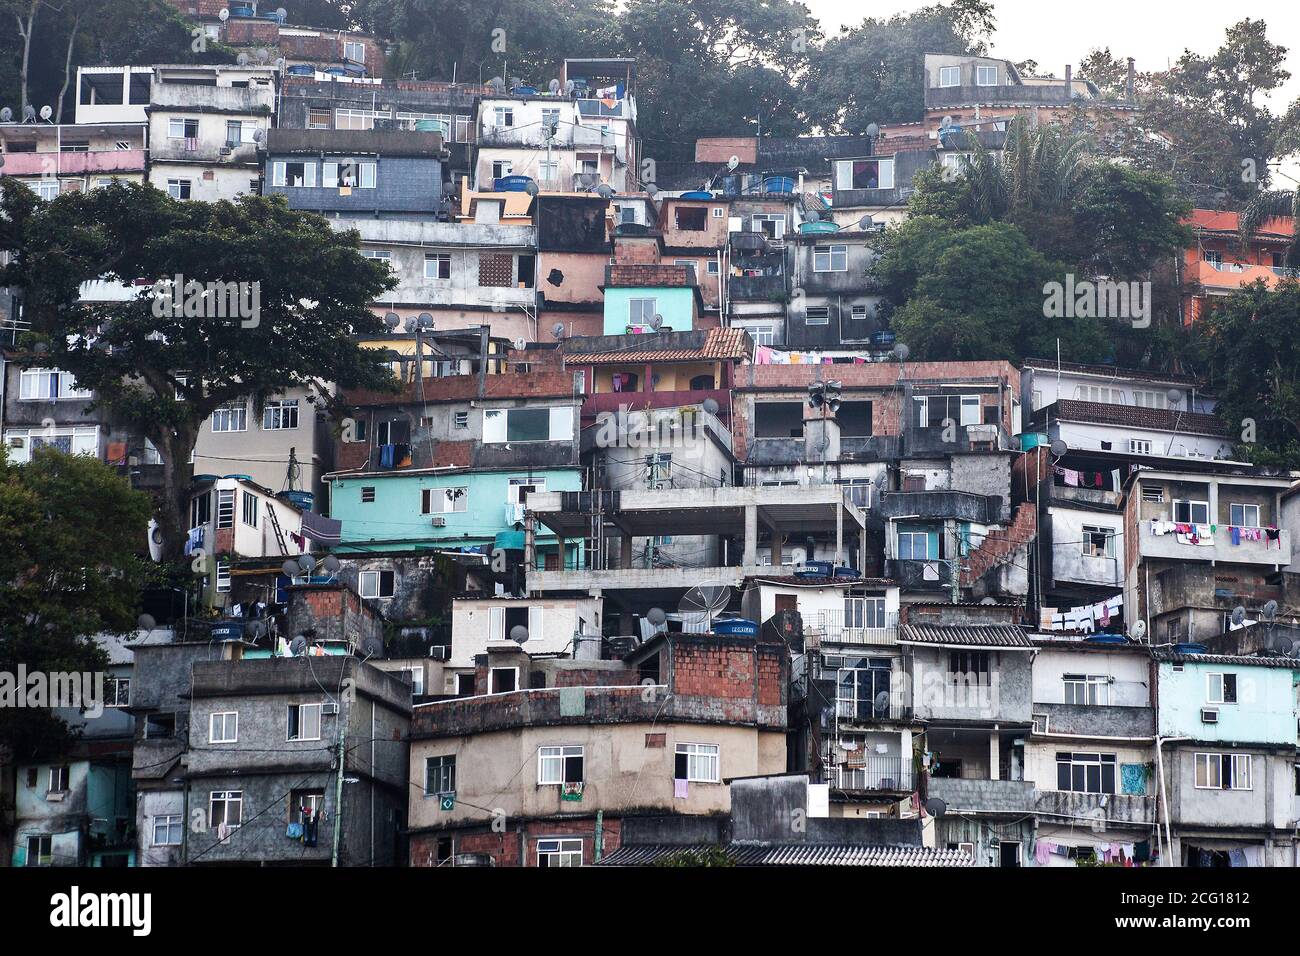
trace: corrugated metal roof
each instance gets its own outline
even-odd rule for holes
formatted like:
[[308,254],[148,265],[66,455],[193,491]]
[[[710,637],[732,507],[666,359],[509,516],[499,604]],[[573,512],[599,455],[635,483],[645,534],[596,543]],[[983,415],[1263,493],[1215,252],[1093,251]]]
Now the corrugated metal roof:
[[1171,650],[1157,648],[1152,651],[1153,659],[1160,662],[1181,663],[1202,663],[1259,666],[1300,670],[1300,658],[1294,658],[1278,656],[1265,656],[1202,654],[1185,653]]
[[[569,365],[620,364],[653,361],[698,361],[706,359],[725,359],[740,360],[752,353],[752,347],[745,330],[740,328],[710,328],[703,347],[682,349],[655,349],[651,347],[636,351],[617,351],[570,355],[567,359]],[[647,346],[654,342],[654,336],[647,335]]]
[[[724,848],[737,866],[846,866],[869,867],[959,867],[974,866],[974,860],[964,851],[912,846],[887,846],[852,844],[766,844],[732,843]],[[688,846],[657,844],[623,846],[600,860],[600,866],[649,866],[663,858],[686,851],[710,850],[708,845]]]
[[1008,624],[959,625],[905,624],[902,629],[901,642],[946,645],[967,645],[974,646],[1032,648],[1033,644],[1020,626]]

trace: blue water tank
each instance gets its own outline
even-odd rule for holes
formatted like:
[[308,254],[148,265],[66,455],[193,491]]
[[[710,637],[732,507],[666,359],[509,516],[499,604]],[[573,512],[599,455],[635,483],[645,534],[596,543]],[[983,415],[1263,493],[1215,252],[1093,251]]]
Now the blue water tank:
[[796,181],[792,177],[774,176],[764,178],[763,184],[764,192],[769,193],[794,193]]
[[869,340],[871,345],[875,348],[888,349],[894,347],[896,340],[896,335],[893,331],[883,330],[878,330],[870,334]]
[[245,624],[242,620],[221,620],[211,628],[210,639],[214,641],[234,641],[241,640],[244,634]]
[[834,566],[833,562],[827,561],[806,561],[802,569],[795,571],[797,576],[814,577],[832,577],[834,574]]
[[759,625],[754,621],[741,618],[728,618],[714,621],[713,632],[717,634],[737,636],[748,636],[757,637],[759,630]]
[[512,175],[495,179],[493,180],[495,191],[518,192],[525,192],[528,184],[532,182],[531,177],[520,175]]
[[314,494],[310,492],[294,490],[280,492],[277,497],[287,501],[294,505],[303,511],[311,511],[314,501]]
[[1206,645],[1201,643],[1188,642],[1186,643],[1178,643],[1174,645],[1174,650],[1180,654],[1204,654],[1206,651]]
[[1124,635],[1113,633],[1099,633],[1085,638],[1085,643],[1112,645],[1118,645],[1128,643]]
[[689,200],[708,201],[714,198],[712,193],[708,191],[698,190],[694,191],[689,191],[682,194],[681,198],[685,200]]
[[312,76],[315,72],[315,67],[310,64],[295,64],[288,67],[286,72],[290,75],[305,76]]
[[841,578],[856,579],[862,577],[861,573],[858,569],[846,566],[839,566],[834,568],[833,575],[836,578]]

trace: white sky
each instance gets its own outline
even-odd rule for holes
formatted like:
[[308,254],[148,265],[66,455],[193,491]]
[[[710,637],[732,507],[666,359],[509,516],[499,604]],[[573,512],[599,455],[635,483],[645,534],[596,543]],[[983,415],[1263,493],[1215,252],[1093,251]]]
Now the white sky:
[[[1092,49],[1109,47],[1120,60],[1133,55],[1138,71],[1160,69],[1177,60],[1185,48],[1206,56],[1222,45],[1226,28],[1247,17],[1266,21],[1270,41],[1289,47],[1285,68],[1294,75],[1270,100],[1269,107],[1280,115],[1300,94],[1300,3],[1264,3],[1259,0],[1092,0],[1067,6],[1059,0],[993,0],[997,26],[991,44],[992,54],[1014,61],[1036,59],[1041,72],[1062,76],[1066,62],[1078,69],[1079,63]],[[883,18],[929,5],[936,0],[803,0],[829,36],[843,25],[855,26],[867,17]]]

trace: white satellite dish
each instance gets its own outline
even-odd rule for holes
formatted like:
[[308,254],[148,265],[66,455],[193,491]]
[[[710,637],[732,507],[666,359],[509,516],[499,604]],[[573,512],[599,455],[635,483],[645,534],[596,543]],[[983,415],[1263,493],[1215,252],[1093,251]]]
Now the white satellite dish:
[[738,166],[740,162],[739,157],[735,155],[731,155],[727,163],[728,170],[734,171]]
[[527,341],[522,337],[517,337],[514,342],[514,348],[518,351],[522,351],[526,349],[527,345]]
[[1138,620],[1131,626],[1130,631],[1132,637],[1140,642],[1145,638],[1147,631],[1146,625],[1144,621]]
[[218,11],[218,17],[220,21],[224,22],[228,20],[230,15],[228,8],[223,8]]
[[553,325],[551,332],[552,331],[553,338],[558,339],[562,339],[566,333],[566,327],[562,322],[558,322]]
[[41,106],[40,113],[40,117],[48,122],[53,114],[53,110],[49,105]]
[[714,616],[729,604],[732,589],[728,586],[698,585],[690,588],[683,596],[677,607],[680,613],[703,615],[706,628],[711,629]]

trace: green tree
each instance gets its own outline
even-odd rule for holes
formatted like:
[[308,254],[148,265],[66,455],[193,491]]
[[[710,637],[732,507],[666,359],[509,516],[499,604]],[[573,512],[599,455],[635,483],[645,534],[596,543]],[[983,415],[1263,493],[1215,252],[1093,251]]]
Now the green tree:
[[[306,387],[314,401],[337,414],[343,413],[333,388],[387,388],[393,380],[378,351],[358,346],[353,336],[381,335],[384,325],[367,307],[395,283],[386,266],[360,256],[356,232],[337,232],[320,216],[290,210],[282,197],[241,196],[236,202],[178,202],[148,185],[118,183],[86,193],[68,193],[44,203],[12,179],[4,178],[0,246],[15,253],[2,279],[23,290],[28,317],[47,354],[27,356],[26,362],[52,365],[73,373],[80,386],[94,391],[94,403],[154,442],[163,460],[164,488],[157,515],[168,557],[180,556],[192,470],[189,461],[201,424],[221,405],[251,397],[255,417],[266,400],[292,387]],[[123,303],[82,303],[77,296],[82,283],[101,278],[132,284],[142,277],[155,284],[179,277],[188,315],[174,310],[164,286],[145,285],[139,297]],[[190,293],[210,283],[234,283],[250,306],[256,289],[260,309],[253,319],[215,319],[203,304],[218,297],[210,288],[203,300]]]
[[[29,464],[10,463],[0,449],[0,672],[14,673],[19,662],[32,671],[82,671],[102,669],[106,662],[88,635],[105,632],[122,633],[134,625],[140,589],[148,574],[147,562],[140,558],[151,508],[148,496],[136,491],[111,467],[91,457],[67,455],[48,448],[37,448]],[[60,743],[67,728],[47,711],[0,706],[0,752],[7,747],[34,753]]]

